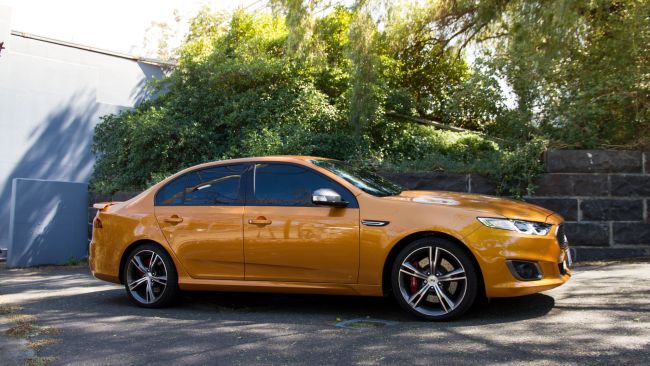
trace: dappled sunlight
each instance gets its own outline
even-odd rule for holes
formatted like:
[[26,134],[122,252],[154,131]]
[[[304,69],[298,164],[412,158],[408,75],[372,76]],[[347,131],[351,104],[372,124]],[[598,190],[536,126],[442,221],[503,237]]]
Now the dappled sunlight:
[[[122,287],[103,283],[90,277],[85,268],[68,268],[43,271],[3,271],[0,302],[24,306],[27,313],[35,314],[42,325],[61,328],[65,352],[60,345],[43,347],[44,354],[61,354],[67,362],[108,364],[165,360],[172,363],[203,364],[227,357],[229,362],[268,363],[301,362],[297,355],[309,350],[308,360],[319,359],[327,363],[339,362],[365,364],[386,363],[447,363],[451,364],[474,363],[481,354],[481,364],[496,365],[528,361],[569,364],[628,362],[647,350],[650,345],[650,301],[647,295],[650,272],[649,264],[629,264],[594,268],[578,268],[573,277],[566,285],[543,294],[507,299],[495,299],[485,306],[476,308],[458,321],[441,323],[419,321],[404,314],[392,299],[367,297],[238,293],[186,293],[179,305],[162,309],[142,309],[131,304]],[[395,320],[395,325],[364,329],[341,328],[336,326],[339,321],[359,318]],[[144,355],[139,350],[164,344],[153,356]],[[91,347],[92,353],[80,352]]]
[[9,303],[29,301],[44,300],[51,298],[57,298],[63,296],[80,295],[113,289],[116,287],[109,285],[99,285],[95,286],[69,287],[61,289],[53,289],[46,292],[36,289],[23,291],[17,294],[3,294],[3,301]]

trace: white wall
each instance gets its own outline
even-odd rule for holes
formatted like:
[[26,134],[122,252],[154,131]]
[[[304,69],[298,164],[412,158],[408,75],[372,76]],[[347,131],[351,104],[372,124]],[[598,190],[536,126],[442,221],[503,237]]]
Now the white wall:
[[11,194],[11,179],[16,178],[29,178],[87,182],[92,171],[93,161],[91,150],[93,130],[100,116],[133,107],[144,97],[144,85],[150,79],[163,77],[159,67],[131,60],[35,40],[9,34],[7,27],[10,10],[0,5],[0,42],[4,41],[6,49],[0,53],[0,248],[7,248],[9,217],[9,198]]

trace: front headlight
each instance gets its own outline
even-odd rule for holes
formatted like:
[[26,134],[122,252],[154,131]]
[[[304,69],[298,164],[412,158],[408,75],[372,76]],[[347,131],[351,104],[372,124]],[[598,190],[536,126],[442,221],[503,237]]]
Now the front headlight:
[[478,217],[477,219],[486,226],[492,228],[514,231],[525,234],[538,235],[543,236],[548,234],[552,225],[543,223],[519,220],[515,220],[500,218]]

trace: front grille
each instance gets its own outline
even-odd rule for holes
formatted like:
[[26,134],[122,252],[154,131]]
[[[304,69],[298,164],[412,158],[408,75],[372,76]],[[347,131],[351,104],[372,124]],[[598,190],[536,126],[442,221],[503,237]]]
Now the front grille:
[[565,232],[564,226],[562,223],[560,226],[559,224],[556,234],[556,238],[561,248],[567,248],[568,246],[568,241],[566,237]]

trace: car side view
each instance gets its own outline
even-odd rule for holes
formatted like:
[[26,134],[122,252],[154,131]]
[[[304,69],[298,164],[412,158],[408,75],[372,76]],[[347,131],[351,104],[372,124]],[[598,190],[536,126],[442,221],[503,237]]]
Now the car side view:
[[128,201],[96,204],[99,210],[94,220],[89,260],[93,276],[103,280],[123,284],[130,299],[139,306],[152,308],[169,305],[181,290],[243,291],[381,296],[392,294],[407,312],[430,321],[458,318],[469,309],[477,298],[512,297],[545,291],[563,284],[571,275],[571,259],[561,217],[546,209],[519,201],[483,195],[433,191],[409,191],[378,176],[336,160],[301,156],[276,156],[219,161],[188,168],[160,182]]

